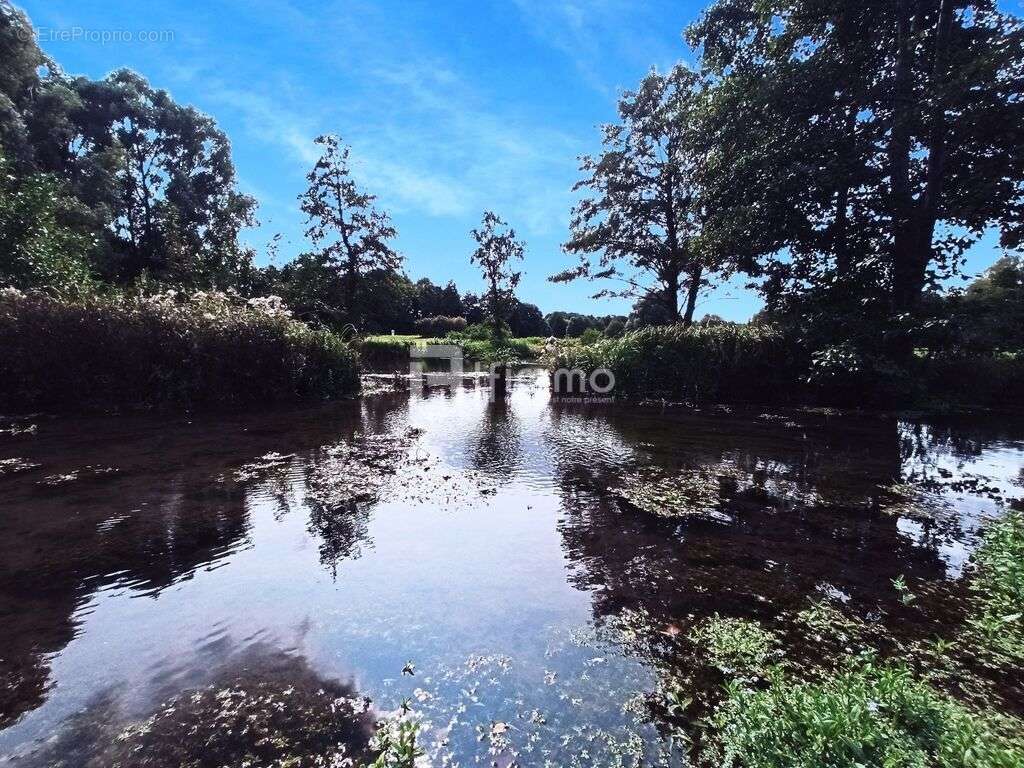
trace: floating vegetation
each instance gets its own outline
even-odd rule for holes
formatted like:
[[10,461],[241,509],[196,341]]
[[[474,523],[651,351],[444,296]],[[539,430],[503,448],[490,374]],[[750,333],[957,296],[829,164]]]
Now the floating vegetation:
[[779,507],[793,504],[808,505],[819,503],[821,499],[815,491],[765,468],[747,469],[729,459],[716,464],[683,469],[671,474],[641,470],[626,478],[615,492],[622,499],[634,507],[653,515],[672,518],[699,516],[726,518],[722,503],[729,500],[754,502],[760,505]]
[[21,425],[13,422],[9,427],[0,428],[0,434],[7,434],[13,436],[24,435],[22,434],[35,435],[38,431],[38,426],[34,424]]
[[65,473],[59,473],[47,475],[36,483],[37,486],[52,488],[59,488],[75,482],[90,480],[104,480],[116,474],[121,470],[115,467],[87,466]]
[[746,677],[765,677],[782,656],[777,636],[761,627],[757,622],[736,618],[724,618],[716,615],[698,625],[690,634],[691,641],[705,652],[709,662],[724,673]]
[[[241,484],[248,484],[263,479],[269,474],[280,470],[285,467],[295,458],[295,454],[284,455],[271,451],[253,462],[245,464],[233,472],[230,478],[235,482]],[[223,483],[229,478],[222,476],[217,480]]]
[[619,496],[633,506],[650,514],[665,517],[679,517],[717,514],[723,491],[735,479],[712,468],[703,467],[695,470],[666,477],[632,477],[627,479],[618,491]]
[[808,639],[819,646],[823,643],[837,644],[847,646],[864,638],[868,632],[868,626],[858,619],[849,616],[835,606],[824,600],[812,601],[811,606],[795,614],[795,622],[809,632]]
[[[252,766],[271,768],[334,768],[369,765],[378,755],[372,741],[378,724],[368,699],[360,696],[349,686],[317,676],[302,659],[277,655],[262,657],[250,654],[218,673],[208,685],[165,699],[146,719],[126,721],[111,695],[69,720],[58,736],[41,751],[27,757],[24,764],[33,768],[79,768],[83,766],[102,766],[106,768],[190,768]],[[379,765],[412,768],[412,763],[388,762]]]
[[17,457],[0,460],[0,477],[21,473],[39,468],[41,465],[22,458]]
[[329,511],[345,510],[354,502],[376,502],[383,487],[405,461],[426,462],[426,456],[409,458],[409,450],[423,431],[410,428],[403,434],[358,435],[352,439],[322,449],[323,454],[307,475],[308,498],[315,507]]

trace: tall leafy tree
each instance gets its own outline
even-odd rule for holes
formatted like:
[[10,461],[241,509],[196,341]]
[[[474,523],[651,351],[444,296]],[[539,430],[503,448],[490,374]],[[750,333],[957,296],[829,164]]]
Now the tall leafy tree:
[[[603,127],[603,149],[600,155],[582,157],[581,170],[586,176],[575,186],[590,194],[574,208],[571,223],[572,236],[563,249],[581,256],[580,265],[550,278],[556,282],[584,279],[616,282],[619,287],[602,289],[596,296],[638,297],[648,296],[665,304],[666,315],[673,320],[691,324],[699,293],[719,266],[719,261],[702,243],[701,235],[705,216],[699,182],[704,153],[692,126],[702,99],[699,76],[680,63],[665,75],[652,70],[641,82],[636,91],[624,93],[618,105],[620,122]],[[595,263],[590,255],[599,254]]]
[[307,176],[308,188],[300,197],[301,208],[307,217],[307,235],[319,249],[319,254],[338,274],[342,283],[346,311],[351,321],[358,321],[357,295],[362,277],[371,270],[398,270],[403,259],[389,244],[398,235],[387,213],[378,210],[374,205],[376,197],[360,190],[352,178],[349,163],[350,150],[334,135],[321,135],[315,141],[323,148],[321,156]]
[[1004,246],[1019,246],[1024,196],[1024,34],[1019,19],[999,12],[993,0],[767,0],[755,4],[741,0],[717,0],[687,33],[690,43],[702,47],[704,64],[716,81],[702,127],[710,152],[705,186],[712,215],[710,230],[719,244],[741,257],[751,272],[765,276],[770,308],[816,293],[825,304],[839,302],[848,317],[865,310],[900,320],[917,311],[923,291],[956,268],[966,248],[991,226],[1000,227]]
[[523,260],[525,244],[517,239],[515,231],[493,212],[486,211],[483,215],[481,228],[472,230],[472,236],[478,246],[471,256],[471,262],[480,268],[486,284],[486,294],[487,316],[492,325],[494,338],[499,338],[504,335],[504,326],[509,318],[515,302],[515,290],[520,281],[522,273],[511,268],[512,263]]

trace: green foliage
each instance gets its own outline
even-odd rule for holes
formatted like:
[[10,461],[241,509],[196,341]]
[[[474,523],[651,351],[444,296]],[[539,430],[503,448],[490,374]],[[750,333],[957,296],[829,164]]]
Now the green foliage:
[[297,323],[276,298],[244,300],[224,294],[198,293],[186,297],[173,291],[155,296],[116,294],[63,300],[7,289],[0,296],[0,410],[46,408],[61,410],[131,406],[216,406],[271,403],[334,397],[358,391],[359,383],[356,356],[338,336]]
[[1019,210],[1024,194],[1024,157],[1021,153],[1022,84],[1018,74],[1024,62],[1021,22],[986,0],[925,0],[921,2],[846,2],[842,0],[764,1],[716,0],[687,32],[688,42],[701,49],[702,62],[713,85],[700,123],[707,149],[704,191],[712,217],[707,229],[722,251],[732,254],[745,271],[765,276],[768,305],[809,292],[836,301],[867,310],[879,304],[888,326],[915,311],[923,290],[956,269],[966,249],[990,226],[998,226],[1008,248],[1021,243]]
[[751,324],[747,325],[673,326],[654,327],[626,333],[619,338],[602,340],[592,344],[563,344],[559,348],[553,367],[579,368],[589,372],[599,368],[609,368],[615,375],[615,396],[664,397],[681,400],[703,401],[707,400],[770,401],[783,397],[796,398],[799,377],[793,349],[780,332],[772,326]]
[[724,618],[717,615],[703,622],[691,632],[690,639],[703,649],[712,665],[727,674],[745,676],[764,676],[779,658],[780,654],[778,638],[755,622],[736,618]]
[[1019,664],[1024,662],[1024,514],[1012,510],[1005,517],[990,525],[986,531],[983,543],[974,556],[975,573],[970,585],[978,606],[970,619],[971,625],[981,633],[986,645]]
[[389,244],[398,236],[388,214],[374,207],[376,197],[360,189],[352,177],[349,162],[350,148],[342,144],[338,136],[321,135],[314,141],[323,148],[321,156],[307,175],[308,188],[299,198],[302,212],[307,216],[306,234],[318,248],[317,257],[336,271],[340,280],[344,305],[351,322],[358,316],[356,302],[364,276],[375,269],[394,273],[399,267],[403,258]]
[[372,742],[372,748],[380,753],[368,768],[414,768],[416,760],[425,753],[415,744],[419,729],[417,721],[405,718],[392,721],[386,721],[381,724]]
[[485,210],[480,228],[472,230],[472,237],[478,246],[470,258],[471,263],[479,267],[486,285],[486,300],[488,320],[493,329],[492,336],[496,341],[506,336],[507,323],[516,304],[515,291],[523,273],[512,269],[512,264],[523,259],[525,244],[517,239],[515,231],[493,212]]
[[916,366],[920,372],[918,380],[927,396],[933,400],[945,403],[988,406],[1003,409],[1020,407],[1020,394],[1024,389],[1024,354],[963,355],[952,352],[944,352],[918,361]]
[[87,289],[93,283],[88,265],[88,258],[95,245],[93,238],[69,227],[60,220],[60,212],[75,203],[65,197],[57,180],[47,175],[35,174],[19,178],[12,172],[11,165],[0,154],[0,285],[24,289],[36,287],[46,288],[62,295],[73,295]]
[[425,336],[440,337],[452,332],[466,331],[467,324],[464,318],[456,317],[435,316],[433,317],[425,317],[416,321],[415,326],[417,332]]
[[600,290],[595,297],[629,297],[655,296],[662,301],[671,322],[691,323],[699,292],[721,265],[716,253],[702,244],[706,206],[699,181],[706,151],[695,128],[702,101],[701,76],[681,62],[664,75],[653,68],[634,91],[624,92],[618,103],[619,122],[602,127],[602,153],[581,158],[581,171],[585,176],[574,186],[588,195],[572,209],[571,237],[563,249],[580,257],[580,264],[548,278],[555,283],[581,279],[608,282],[617,287]]
[[716,731],[704,758],[717,765],[750,768],[885,768],[907,766],[954,768],[993,768],[1021,766],[1024,753],[998,736],[983,718],[970,712],[915,678],[909,669],[899,664],[879,664],[871,656],[853,659],[844,670],[819,682],[795,682],[779,672],[773,675],[766,689],[753,689],[732,681],[727,688],[727,699],[711,721]]

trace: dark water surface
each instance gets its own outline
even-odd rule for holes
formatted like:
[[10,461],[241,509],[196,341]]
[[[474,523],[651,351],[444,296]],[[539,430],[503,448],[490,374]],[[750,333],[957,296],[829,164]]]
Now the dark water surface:
[[659,638],[672,637],[713,613],[776,622],[822,598],[904,633],[938,632],[942,617],[901,604],[891,580],[901,577],[916,590],[961,580],[983,524],[1023,494],[1024,424],[976,418],[940,422],[827,413],[566,406],[550,403],[545,384],[527,373],[514,381],[507,405],[490,404],[483,385],[375,395],[361,400],[295,411],[216,418],[0,419],[0,763],[29,764],[32,755],[91,711],[126,722],[145,717],[165,698],[203,683],[234,660],[256,653],[281,654],[372,699],[382,713],[408,698],[424,725],[421,738],[433,765],[503,764],[565,766],[674,762],[657,713],[644,703],[672,665],[658,652]]

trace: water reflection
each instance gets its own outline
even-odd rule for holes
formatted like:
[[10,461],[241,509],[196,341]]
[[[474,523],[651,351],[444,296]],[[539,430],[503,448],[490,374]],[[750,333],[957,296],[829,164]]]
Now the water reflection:
[[[0,462],[0,494],[0,727],[0,754],[76,728],[76,714],[107,697],[109,705],[140,712],[194,685],[226,659],[262,647],[297,658],[324,679],[350,679],[385,710],[409,697],[426,718],[432,757],[467,763],[476,758],[523,765],[568,764],[586,748],[597,766],[630,755],[651,764],[674,761],[657,734],[660,713],[644,702],[667,675],[686,675],[676,639],[710,614],[753,617],[782,627],[812,599],[829,599],[862,617],[923,637],[948,617],[900,603],[891,581],[900,576],[916,587],[958,579],[985,521],[1019,496],[1024,429],[1011,423],[904,420],[823,413],[692,412],[635,408],[591,409],[552,404],[530,374],[513,379],[508,400],[492,404],[480,382],[408,392],[383,392],[356,402],[290,412],[194,421],[146,419],[36,420],[37,430],[0,430]],[[400,675],[410,658],[417,675]]]

